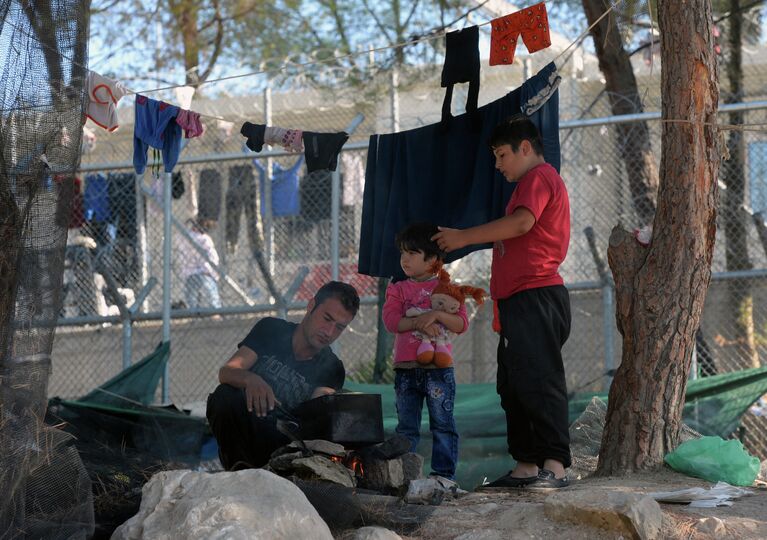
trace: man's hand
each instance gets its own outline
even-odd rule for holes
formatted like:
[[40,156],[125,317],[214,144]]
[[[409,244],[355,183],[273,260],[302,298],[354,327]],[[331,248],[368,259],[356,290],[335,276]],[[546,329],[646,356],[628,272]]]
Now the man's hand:
[[438,227],[439,232],[432,236],[431,240],[436,242],[440,249],[448,253],[466,246],[467,244],[463,230],[443,227]]
[[325,395],[330,395],[336,393],[336,390],[330,387],[319,386],[321,387],[316,387],[312,393],[311,398],[316,398]]
[[274,409],[275,403],[279,403],[275,396],[271,386],[258,375],[254,373],[250,373],[247,379],[245,387],[246,406],[249,412],[255,411],[256,415],[260,417],[264,417]]

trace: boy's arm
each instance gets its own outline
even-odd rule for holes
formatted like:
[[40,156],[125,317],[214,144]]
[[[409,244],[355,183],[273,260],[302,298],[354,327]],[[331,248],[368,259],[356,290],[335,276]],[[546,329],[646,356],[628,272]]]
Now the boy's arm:
[[442,227],[438,227],[440,232],[434,235],[431,239],[437,242],[438,246],[445,252],[450,252],[470,245],[495,242],[525,235],[535,224],[535,218],[532,212],[524,207],[518,207],[512,214],[481,225],[465,229],[454,229]]

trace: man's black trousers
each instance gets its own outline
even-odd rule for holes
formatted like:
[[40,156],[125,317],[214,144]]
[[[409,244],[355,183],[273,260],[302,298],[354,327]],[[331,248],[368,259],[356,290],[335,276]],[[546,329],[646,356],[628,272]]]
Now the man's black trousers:
[[208,396],[206,416],[219,446],[219,457],[224,468],[228,471],[262,467],[267,464],[273,451],[290,442],[288,438],[277,431],[275,414],[271,414],[266,417],[257,417],[255,412],[247,412],[244,390],[222,383]]

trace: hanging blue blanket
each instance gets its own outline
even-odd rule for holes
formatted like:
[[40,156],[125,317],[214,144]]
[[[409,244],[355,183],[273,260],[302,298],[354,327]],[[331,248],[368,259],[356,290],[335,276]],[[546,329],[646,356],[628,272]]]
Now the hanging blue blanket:
[[[514,188],[495,169],[494,157],[488,145],[490,134],[497,125],[515,113],[525,112],[536,125],[542,134],[545,160],[559,170],[560,166],[558,92],[559,76],[552,62],[519,87],[498,100],[477,109],[481,125],[477,126],[466,113],[453,118],[447,131],[439,123],[398,133],[371,136],[368,150],[359,253],[359,272],[378,277],[402,277],[398,251],[394,241],[396,233],[411,222],[428,221],[445,227],[465,228],[485,223],[503,216],[504,210]],[[448,254],[447,263],[475,250],[492,247],[488,244],[471,246]]]

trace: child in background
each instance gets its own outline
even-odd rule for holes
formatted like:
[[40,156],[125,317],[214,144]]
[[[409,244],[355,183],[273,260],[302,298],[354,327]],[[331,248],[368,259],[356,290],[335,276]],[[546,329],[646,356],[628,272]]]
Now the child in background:
[[[437,226],[426,223],[417,223],[407,227],[397,235],[396,242],[401,254],[400,262],[407,279],[388,285],[383,311],[383,322],[388,331],[395,334],[394,353],[395,391],[398,420],[397,433],[405,436],[411,441],[411,451],[415,452],[419,441],[422,409],[425,400],[429,412],[430,426],[433,441],[431,462],[432,476],[454,481],[458,455],[458,437],[453,412],[456,386],[453,367],[438,368],[434,363],[422,364],[417,361],[417,352],[422,340],[412,335],[414,330],[435,338],[440,332],[440,324],[452,332],[463,333],[468,327],[465,305],[461,305],[457,313],[433,310],[431,304],[431,293],[439,283],[438,275],[443,263],[443,253],[430,238],[438,232]],[[419,308],[424,312],[412,318],[405,315],[410,308]],[[448,352],[452,353],[452,346],[448,345]]]
[[216,273],[208,262],[219,265],[219,258],[213,240],[209,234],[215,223],[211,220],[188,219],[187,224],[190,237],[205,253],[205,257],[186,239],[182,239],[178,247],[181,264],[181,276],[185,284],[185,297],[188,308],[208,307],[221,308],[221,303],[216,276]]

